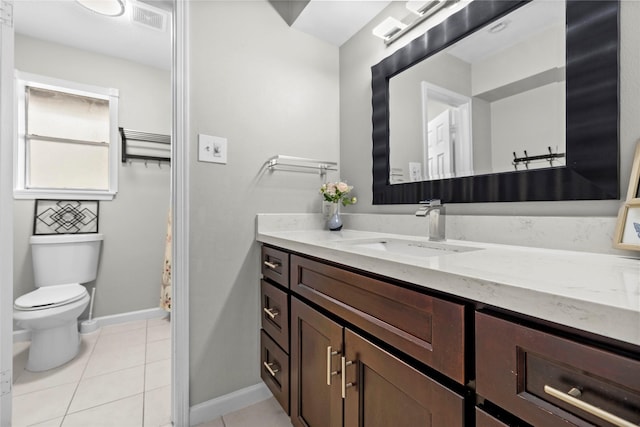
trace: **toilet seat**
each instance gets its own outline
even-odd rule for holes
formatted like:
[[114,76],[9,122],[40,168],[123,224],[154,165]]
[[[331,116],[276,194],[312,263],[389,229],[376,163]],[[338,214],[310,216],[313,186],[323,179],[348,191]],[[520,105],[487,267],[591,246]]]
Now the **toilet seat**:
[[75,284],[69,284],[41,287],[16,299],[13,307],[17,310],[24,311],[39,310],[62,306],[80,300],[88,293],[85,287],[77,283]]

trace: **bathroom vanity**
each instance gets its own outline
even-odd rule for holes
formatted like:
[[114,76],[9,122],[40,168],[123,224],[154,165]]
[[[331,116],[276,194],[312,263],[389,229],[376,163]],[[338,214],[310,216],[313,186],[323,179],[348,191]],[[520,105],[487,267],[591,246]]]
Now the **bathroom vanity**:
[[296,426],[527,426],[640,426],[640,261],[615,256],[458,241],[436,244],[414,237],[350,230],[335,233],[322,230],[268,231],[258,230],[257,240],[262,243],[262,292],[261,371],[263,379]]

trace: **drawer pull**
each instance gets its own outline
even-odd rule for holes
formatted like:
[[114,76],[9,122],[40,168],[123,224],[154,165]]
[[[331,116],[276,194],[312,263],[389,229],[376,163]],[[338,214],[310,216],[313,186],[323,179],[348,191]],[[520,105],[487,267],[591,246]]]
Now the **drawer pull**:
[[352,365],[354,361],[346,361],[346,357],[342,357],[341,360],[341,394],[343,399],[347,398],[346,397],[346,389],[355,385],[355,383],[353,382],[346,383],[346,367]]
[[327,379],[327,385],[331,386],[331,377],[338,374],[338,371],[331,371],[331,360],[332,356],[339,354],[337,351],[333,351],[331,346],[327,346],[326,363],[326,367],[327,367],[326,371]]
[[576,388],[572,388],[567,394],[547,385],[544,385],[544,392],[564,402],[580,409],[616,426],[623,427],[637,427],[637,425],[630,422],[608,412],[574,397],[575,394],[581,395],[581,392]]
[[[267,369],[271,376],[275,377],[277,373],[280,370],[278,365],[276,365],[273,363],[267,363],[266,361],[264,362],[263,363],[264,367]],[[274,366],[274,368],[271,367]]]
[[272,308],[268,308],[264,307],[263,310],[272,320],[281,313],[278,312],[280,311],[275,310]]
[[279,263],[274,263],[265,260],[264,263],[264,265],[273,270],[277,270],[276,269],[281,266],[280,265]]

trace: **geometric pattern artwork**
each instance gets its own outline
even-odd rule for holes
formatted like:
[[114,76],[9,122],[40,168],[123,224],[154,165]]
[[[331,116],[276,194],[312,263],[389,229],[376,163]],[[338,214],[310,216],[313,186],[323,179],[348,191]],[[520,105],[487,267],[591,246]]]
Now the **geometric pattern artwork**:
[[34,219],[34,224],[33,235],[60,234],[73,234],[98,233],[99,201],[73,200],[36,200]]

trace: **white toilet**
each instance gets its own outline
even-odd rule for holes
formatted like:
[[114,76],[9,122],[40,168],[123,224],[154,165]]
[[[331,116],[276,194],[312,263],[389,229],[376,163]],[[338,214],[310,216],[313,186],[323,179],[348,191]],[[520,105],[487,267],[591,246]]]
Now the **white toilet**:
[[34,372],[47,370],[62,365],[76,356],[80,347],[77,318],[83,313],[90,301],[90,297],[85,287],[80,284],[95,281],[103,234],[88,234],[35,235],[30,237],[35,283],[37,289],[16,299],[14,306],[14,318],[18,326],[31,331],[31,341],[26,369]]

